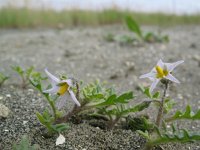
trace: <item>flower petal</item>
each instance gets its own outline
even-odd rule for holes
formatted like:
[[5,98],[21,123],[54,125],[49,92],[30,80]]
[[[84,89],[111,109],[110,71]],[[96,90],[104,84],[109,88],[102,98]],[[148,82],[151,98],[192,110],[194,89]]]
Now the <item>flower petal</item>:
[[64,80],[61,82],[66,82],[69,86],[70,87],[74,86],[73,85],[73,83],[72,79],[66,79],[68,80]]
[[45,70],[46,75],[47,74],[53,85],[55,85],[59,83],[60,81],[60,79],[59,79],[53,75],[46,69]]
[[164,65],[164,63],[161,59],[157,62],[157,66],[160,66],[162,69]]
[[139,78],[155,78],[156,77],[156,73],[150,72],[146,74],[140,76]]
[[56,140],[56,146],[61,144],[65,143],[65,137],[61,134],[59,134],[59,136]]
[[161,79],[155,79],[151,85],[150,88],[150,92],[152,93],[156,86],[160,80]]
[[180,81],[175,78],[175,77],[170,74],[168,74],[165,78],[171,81],[176,83],[180,83]]
[[64,107],[67,101],[68,95],[67,97],[67,93],[59,97],[57,101],[56,102],[56,106],[58,109],[59,110]]
[[73,101],[79,106],[81,106],[75,95],[72,90],[69,90],[70,95]]
[[45,93],[56,94],[59,89],[59,87],[57,86],[53,86],[53,87],[47,90],[42,91]]
[[170,72],[172,72],[174,69],[175,68],[179,65],[183,63],[185,61],[181,60],[173,63],[165,63],[167,67],[167,70]]

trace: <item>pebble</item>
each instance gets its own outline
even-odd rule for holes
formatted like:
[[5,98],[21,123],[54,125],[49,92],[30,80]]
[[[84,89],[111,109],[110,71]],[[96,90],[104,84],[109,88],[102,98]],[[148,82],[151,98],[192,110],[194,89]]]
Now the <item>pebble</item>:
[[0,96],[0,100],[4,99],[3,98],[3,96]]
[[34,90],[32,89],[28,89],[29,92],[34,92]]
[[0,104],[0,117],[7,118],[10,112],[9,108],[2,104]]
[[24,125],[29,121],[23,121],[23,125]]
[[193,54],[192,59],[196,61],[200,61],[200,56],[198,55],[194,55]]
[[9,98],[12,96],[10,94],[6,94],[6,97]]

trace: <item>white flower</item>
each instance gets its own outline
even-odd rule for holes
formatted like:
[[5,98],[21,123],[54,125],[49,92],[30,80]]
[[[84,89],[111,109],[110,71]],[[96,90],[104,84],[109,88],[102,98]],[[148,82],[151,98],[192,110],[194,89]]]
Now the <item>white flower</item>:
[[59,134],[59,136],[56,140],[56,146],[61,144],[65,143],[65,137],[61,134]]
[[76,104],[76,105],[80,106],[80,104],[72,90],[73,82],[71,79],[62,80],[56,77],[49,72],[48,71],[46,68],[45,71],[51,81],[51,84],[52,88],[47,90],[43,91],[45,93],[54,94],[58,94],[60,96],[58,100],[56,102],[56,107],[57,105],[58,109],[60,109],[64,106],[68,97],[68,95],[70,95],[72,99]]
[[149,78],[152,82],[150,89],[150,92],[152,92],[160,80],[164,78],[176,83],[181,83],[172,75],[172,71],[179,65],[184,62],[183,60],[172,63],[165,63],[160,59],[157,63],[157,65],[148,73],[141,76],[139,77],[142,78]]

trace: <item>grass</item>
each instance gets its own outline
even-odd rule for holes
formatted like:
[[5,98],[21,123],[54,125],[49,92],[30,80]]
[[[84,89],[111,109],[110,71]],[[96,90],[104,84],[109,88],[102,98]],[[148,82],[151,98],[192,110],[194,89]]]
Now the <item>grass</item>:
[[0,9],[0,28],[21,28],[44,27],[69,27],[81,25],[82,26],[96,26],[109,24],[120,23],[124,21],[125,16],[130,15],[139,23],[145,25],[154,25],[167,26],[187,24],[200,24],[200,15],[195,15],[189,16],[185,15],[179,16],[173,15],[169,15],[158,13],[149,13],[151,14],[144,13],[140,13],[124,11],[120,11],[115,9],[105,10],[99,12],[97,11],[92,11],[74,10],[66,11],[68,10],[58,12],[53,10],[35,10],[24,8],[19,9],[11,7],[7,7]]

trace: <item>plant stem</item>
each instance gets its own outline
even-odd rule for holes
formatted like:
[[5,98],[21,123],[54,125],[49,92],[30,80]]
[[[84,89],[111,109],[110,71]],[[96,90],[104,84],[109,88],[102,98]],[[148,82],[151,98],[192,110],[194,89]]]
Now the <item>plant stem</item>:
[[164,84],[164,90],[163,95],[161,99],[160,105],[157,116],[156,123],[157,127],[159,128],[161,126],[162,122],[164,107],[164,102],[166,97],[166,93],[168,88],[169,83],[167,80]]
[[121,116],[117,116],[114,120],[110,120],[108,125],[108,129],[110,129],[110,130],[114,128],[115,124],[119,121],[120,117]]

